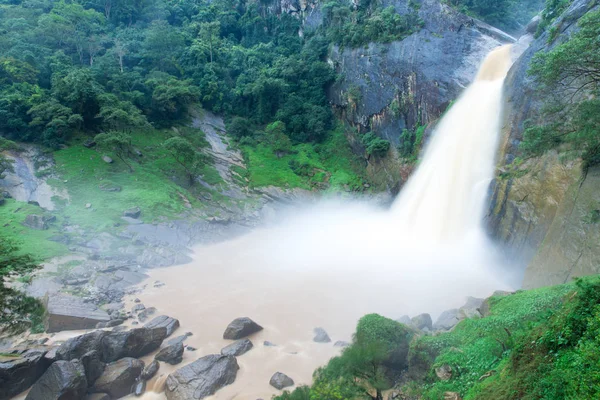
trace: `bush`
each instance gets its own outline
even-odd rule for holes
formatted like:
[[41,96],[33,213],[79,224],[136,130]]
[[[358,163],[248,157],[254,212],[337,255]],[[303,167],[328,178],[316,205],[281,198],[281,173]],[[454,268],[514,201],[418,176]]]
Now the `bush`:
[[370,132],[364,135],[361,140],[366,149],[367,155],[377,157],[382,157],[386,155],[390,148],[390,143],[388,140],[382,139],[377,136],[374,133]]

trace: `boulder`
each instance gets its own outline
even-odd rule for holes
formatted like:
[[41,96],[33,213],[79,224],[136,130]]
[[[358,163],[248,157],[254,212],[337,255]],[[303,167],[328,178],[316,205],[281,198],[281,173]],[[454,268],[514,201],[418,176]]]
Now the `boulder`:
[[97,143],[93,140],[90,139],[83,143],[83,146],[87,148],[91,148],[95,147]]
[[123,213],[123,216],[126,217],[130,218],[137,219],[140,217],[141,213],[141,209],[139,207],[136,207],[125,210]]
[[314,329],[314,333],[315,335],[313,339],[314,342],[321,343],[328,343],[332,341],[326,331],[322,328],[318,327]]
[[140,379],[135,385],[133,392],[137,397],[141,396],[145,391],[146,387],[146,381],[142,379]]
[[407,315],[404,315],[402,316],[396,320],[398,322],[409,327],[413,327],[413,322],[411,318]]
[[181,335],[174,338],[169,339],[166,344],[169,345],[171,345],[179,343],[183,343],[189,336],[188,334],[183,334],[185,335]]
[[115,319],[111,319],[110,321],[106,322],[101,322],[96,325],[96,328],[100,329],[103,328],[107,328],[116,327],[123,324],[124,322],[124,320],[119,318]]
[[146,307],[142,304],[140,303],[133,305],[131,312],[134,313],[134,314],[144,310],[145,308]]
[[105,163],[109,163],[109,164],[113,163],[113,159],[110,157],[106,155],[104,155],[103,154],[102,159]]
[[281,390],[287,387],[293,386],[295,384],[294,383],[293,379],[283,373],[279,372],[276,372],[271,378],[269,382],[269,384],[277,389]]
[[189,364],[169,375],[166,381],[165,389],[165,393],[167,400],[187,400],[191,399],[198,400],[202,399],[213,394],[223,387],[232,383],[235,381],[239,367],[235,357],[231,356],[215,355],[208,355],[197,360],[193,363]]
[[77,361],[72,362],[61,360],[53,363],[33,386],[27,395],[26,400],[52,400],[79,399],[85,396],[87,389],[87,383],[84,369],[81,363]]
[[102,342],[103,360],[106,362],[112,362],[120,359],[124,357],[134,357],[136,358],[144,356],[159,348],[166,336],[167,331],[165,327],[160,327],[152,328],[142,327],[123,332],[112,332],[105,336]]
[[46,230],[48,229],[48,225],[43,216],[42,215],[30,214],[31,215],[27,215],[25,221],[24,219],[23,225],[28,227],[32,229],[41,230]]
[[156,309],[155,307],[149,307],[147,308],[146,308],[138,314],[138,318],[141,322],[145,322],[149,317],[155,314],[157,310]]
[[144,362],[134,358],[127,357],[106,365],[104,372],[96,381],[92,389],[94,392],[107,393],[114,399],[126,396],[132,393],[134,386],[141,374],[144,367]]
[[144,380],[150,380],[158,371],[160,367],[160,363],[158,361],[154,360],[151,363],[146,366],[145,367],[142,373],[141,378]]
[[263,344],[265,347],[277,347],[277,344],[274,343],[269,341],[264,341]]
[[432,330],[433,326],[432,318],[431,318],[430,314],[424,313],[412,318],[411,320],[413,327],[414,325],[417,329],[422,330],[426,329],[428,330]]
[[221,354],[228,356],[228,355],[233,356],[240,356],[244,354],[253,348],[253,343],[248,339],[242,339],[231,344],[225,347],[221,350]]
[[435,369],[436,376],[441,380],[443,381],[447,381],[451,379],[452,377],[452,369],[449,365],[445,364]]
[[92,386],[97,379],[101,376],[105,368],[105,363],[101,360],[99,351],[93,350],[82,356],[80,360],[84,368],[85,372],[86,379],[88,386]]
[[535,15],[530,21],[527,25],[526,28],[526,32],[531,34],[535,34],[542,19],[541,15]]
[[45,358],[46,351],[41,351],[34,349],[30,349],[21,354],[17,354],[13,355],[9,353],[0,355],[0,399],[8,399],[20,393],[28,388],[42,376],[52,361]]
[[151,329],[163,327],[167,329],[167,337],[171,335],[179,326],[179,320],[163,315],[162,316],[158,316],[153,319],[149,322],[143,326]]
[[345,347],[343,348],[350,346],[350,343],[345,341],[337,341],[334,343],[334,347]]
[[69,361],[73,359],[81,359],[84,355],[96,350],[100,355],[102,351],[102,341],[104,337],[108,335],[108,332],[102,331],[96,331],[79,336],[66,340],[56,351],[56,359]]
[[259,325],[247,317],[242,317],[234,320],[228,325],[223,335],[223,339],[234,340],[238,340],[262,330],[263,328]]
[[436,322],[433,326],[433,330],[450,330],[460,322],[461,318],[461,312],[457,309],[452,309],[443,312],[438,318]]
[[182,360],[184,349],[183,344],[184,343],[181,342],[170,345],[163,348],[156,354],[154,358],[158,361],[162,361],[172,365],[175,365],[181,362]]
[[482,316],[479,309],[484,301],[484,299],[472,297],[469,296],[465,305],[462,306],[459,310],[461,313],[461,319],[468,318],[480,317]]
[[50,296],[46,295],[44,301],[46,310],[45,319],[45,324],[46,332],[57,332],[65,330],[79,330],[95,328],[98,323],[111,321],[108,314],[91,303],[86,303],[79,297],[55,293]]

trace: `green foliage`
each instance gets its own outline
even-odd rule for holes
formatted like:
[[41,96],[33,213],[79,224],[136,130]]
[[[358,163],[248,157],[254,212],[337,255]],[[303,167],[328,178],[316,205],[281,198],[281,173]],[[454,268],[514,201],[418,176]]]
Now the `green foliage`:
[[4,179],[4,172],[13,172],[12,160],[5,157],[2,152],[10,149],[15,148],[16,145],[11,141],[5,139],[0,136],[0,179]]
[[170,152],[177,163],[181,165],[188,175],[190,185],[193,185],[203,163],[204,158],[192,145],[188,140],[180,136],[176,136],[166,140],[164,143],[164,147]]
[[377,135],[371,132],[367,132],[369,133],[364,134],[361,140],[366,149],[366,153],[370,156],[378,157],[382,157],[386,155],[390,148],[390,142],[387,140],[379,138]]
[[20,253],[20,249],[17,242],[5,234],[0,235],[0,307],[3,311],[0,315],[0,332],[17,333],[29,327],[33,327],[37,328],[41,322],[41,316],[43,312],[43,308],[39,301],[24,295],[16,290],[5,285],[5,279],[25,275],[39,268],[39,264],[29,255]]
[[[546,0],[545,6],[542,15],[542,19],[539,24],[535,36],[539,37],[562,13],[572,2],[572,0]],[[555,37],[551,37],[552,41]]]
[[[460,11],[474,16],[481,19],[486,22],[503,29],[510,31],[517,30],[529,22],[530,19],[539,12],[542,7],[544,0],[446,0],[447,3],[455,7]],[[558,0],[547,0],[553,2]]]
[[572,158],[581,157],[584,162],[584,169],[600,164],[600,102],[597,98],[600,87],[600,56],[597,50],[600,46],[600,11],[585,14],[579,21],[580,30],[574,34],[565,42],[546,52],[539,52],[533,59],[529,73],[541,83],[543,90],[549,93],[547,106],[543,114],[546,124],[529,126],[525,131],[521,149],[527,156],[537,156],[551,149],[559,149],[563,154]]
[[134,172],[131,164],[127,160],[132,153],[131,136],[125,132],[119,131],[111,131],[109,132],[96,135],[95,140],[99,147],[109,151],[116,156],[129,168],[130,172]]
[[400,144],[398,150],[400,156],[412,162],[416,162],[417,160],[423,144],[423,138],[426,127],[421,125],[416,127],[415,131],[404,129],[401,135],[400,140]]

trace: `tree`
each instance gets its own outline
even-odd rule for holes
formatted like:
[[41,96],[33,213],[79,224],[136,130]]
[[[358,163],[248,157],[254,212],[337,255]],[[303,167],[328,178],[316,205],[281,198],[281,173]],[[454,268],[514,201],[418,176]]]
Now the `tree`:
[[150,79],[146,80],[146,85],[152,89],[152,102],[151,107],[157,121],[172,120],[179,118],[186,110],[188,105],[199,99],[200,95],[200,91],[198,87],[194,85],[192,80],[180,80],[173,76],[162,72],[157,71],[150,75]]
[[110,130],[124,130],[127,128],[145,128],[149,127],[147,120],[140,109],[128,101],[119,100],[117,96],[109,93],[104,93],[99,96],[100,110],[97,117],[101,119],[104,127]]
[[111,152],[123,162],[128,167],[130,172],[134,171],[131,165],[127,161],[131,154],[132,153],[131,136],[125,132],[113,131],[109,131],[109,132],[96,135],[95,140],[98,146]]
[[286,133],[286,127],[284,123],[280,121],[276,121],[266,126],[265,130],[265,134],[266,140],[273,149],[276,154],[282,154],[289,153],[292,148],[292,144],[289,138]]
[[34,271],[40,267],[38,263],[29,255],[24,255],[20,253],[20,249],[18,245],[12,238],[2,235],[0,237],[0,307],[3,311],[0,314],[0,332],[16,333],[28,327],[41,323],[41,316],[43,312],[43,308],[40,302],[25,295],[9,287],[5,287],[5,280],[19,275],[23,275]]
[[51,147],[56,147],[60,144],[65,143],[73,131],[80,127],[83,122],[83,118],[78,114],[74,114],[70,108],[62,105],[55,98],[49,98],[45,101],[41,102],[31,107],[28,113],[32,118],[29,124],[32,127],[41,129],[43,142]]
[[221,26],[219,21],[209,22],[201,23],[198,34],[202,42],[206,43],[208,47],[210,56],[210,63],[213,64],[213,53],[214,49],[217,45],[220,35]]
[[0,179],[4,179],[4,172],[13,172],[12,160],[10,160],[4,156],[1,152],[12,149],[16,149],[16,144],[13,142],[5,139],[0,136]]
[[203,157],[192,145],[188,140],[180,136],[176,136],[166,140],[164,146],[172,155],[178,164],[180,164],[186,172],[188,176],[190,186],[194,185],[195,179],[198,174],[203,161]]

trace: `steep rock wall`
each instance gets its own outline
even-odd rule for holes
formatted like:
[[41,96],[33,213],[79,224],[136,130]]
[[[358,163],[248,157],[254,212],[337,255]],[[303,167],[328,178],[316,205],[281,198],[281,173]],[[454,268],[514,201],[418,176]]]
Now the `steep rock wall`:
[[516,273],[523,275],[523,287],[528,288],[563,283],[574,277],[600,273],[600,224],[594,221],[594,215],[600,207],[600,169],[591,169],[584,178],[578,161],[564,162],[555,151],[540,157],[526,160],[516,169],[508,167],[519,157],[519,145],[522,139],[526,121],[534,124],[540,121],[545,98],[527,72],[535,52],[548,50],[565,40],[577,29],[577,22],[585,13],[600,8],[587,0],[574,0],[572,4],[554,24],[558,35],[555,40],[549,40],[549,29],[531,44],[510,71],[505,84],[505,98],[503,138],[499,154],[498,173],[491,190],[490,210],[487,221],[491,235],[506,247],[506,254]]

